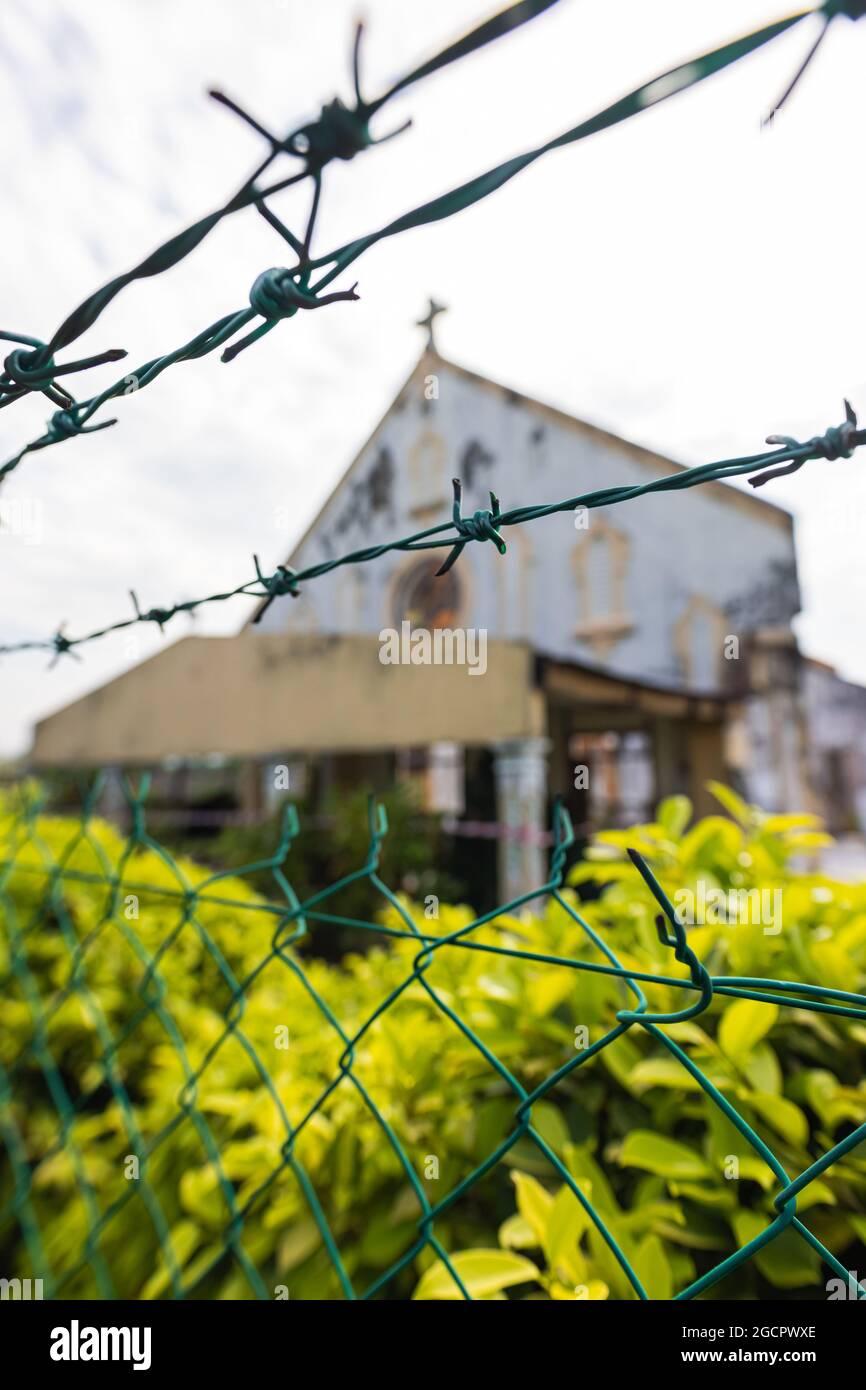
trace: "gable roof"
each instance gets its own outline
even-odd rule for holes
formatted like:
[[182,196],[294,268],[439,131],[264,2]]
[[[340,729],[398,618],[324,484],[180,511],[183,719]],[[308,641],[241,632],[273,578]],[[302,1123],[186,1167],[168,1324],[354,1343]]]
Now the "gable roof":
[[[436,349],[427,346],[392,402],[357,452],[294,546],[285,564],[290,566],[300,550],[313,533],[336,495],[348,483],[403,397],[417,380],[443,367],[483,390],[497,393],[506,404],[522,406],[603,445],[626,453],[658,474],[684,471],[691,466],[679,462],[505,385],[442,356]],[[753,517],[759,513],[764,520],[789,530],[793,527],[793,515],[784,508],[760,496],[744,492],[722,480],[701,484],[701,489],[727,504],[746,509]],[[265,603],[264,598],[256,607],[244,626],[252,626]]]

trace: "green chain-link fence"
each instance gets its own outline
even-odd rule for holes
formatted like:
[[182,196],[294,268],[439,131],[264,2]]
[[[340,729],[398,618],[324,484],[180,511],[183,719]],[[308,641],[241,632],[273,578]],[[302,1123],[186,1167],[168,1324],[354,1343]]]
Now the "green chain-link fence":
[[[39,798],[25,788],[17,810],[0,814],[0,961],[5,1026],[0,1037],[0,1246],[10,1270],[42,1279],[49,1297],[173,1296],[274,1297],[273,1233],[323,1254],[339,1294],[367,1298],[404,1291],[410,1269],[432,1255],[441,1261],[462,1298],[471,1294],[440,1232],[517,1145],[532,1145],[575,1198],[635,1297],[647,1291],[599,1197],[576,1179],[538,1123],[538,1112],[568,1077],[633,1029],[643,1031],[668,1053],[774,1177],[774,1215],[762,1229],[678,1292],[686,1300],[708,1291],[774,1241],[796,1235],[863,1298],[866,1292],[800,1216],[797,1200],[866,1138],[862,1123],[792,1177],[765,1141],[671,1033],[707,1011],[716,995],[865,1023],[866,995],[798,981],[708,974],[646,859],[632,851],[633,866],[660,908],[657,936],[672,958],[668,972],[644,971],[620,960],[562,885],[572,831],[564,808],[555,810],[550,875],[534,892],[438,935],[378,876],[379,850],[387,825],[383,807],[371,806],[369,854],[362,867],[301,902],[292,890],[290,852],[298,821],[290,808],[274,855],[243,870],[209,875],[175,859],[146,831],[146,783],[130,799],[133,829],[122,844],[94,817],[100,788],[94,787],[74,833],[41,811]],[[333,280],[378,241],[468,209],[543,156],[638,114],[742,58],[812,14],[831,19],[864,17],[861,0],[827,0],[662,74],[554,140],[518,156],[326,255],[312,253],[324,169],[334,159],[352,159],[374,143],[368,123],[393,94],[543,12],[553,0],[525,0],[487,22],[371,102],[362,97],[355,49],[355,106],[331,102],[316,121],[280,139],[222,94],[214,94],[265,138],[270,154],[230,200],[85,300],[47,341],[14,332],[0,381],[0,409],[38,390],[58,407],[45,432],[0,468],[0,479],[17,469],[26,455],[113,422],[89,423],[105,403],[149,383],[170,366],[223,348],[224,361],[300,310],[354,297],[354,288],[323,293]],[[247,308],[221,318],[193,338],[85,401],[76,401],[57,379],[123,357],[119,349],[59,366],[53,355],[78,339],[125,286],[177,265],[226,215],[254,206],[297,258],[256,278]],[[434,1202],[419,1170],[412,1140],[377,1092],[376,1041],[391,1027],[410,1078],[424,1027],[407,1028],[399,1013],[410,999],[448,1021],[455,1042],[509,1099],[510,1123],[483,1156]],[[504,1049],[465,1018],[458,991],[441,983],[439,972],[472,952],[619,980],[623,998],[602,1035],[526,1086],[499,1055]],[[142,613],[86,635],[12,644],[1,651],[44,648],[59,656],[96,637],[143,621],[163,625],[177,613],[244,593],[271,601],[341,564],[367,562],[388,550],[450,547],[445,570],[471,541],[491,541],[504,552],[500,529],[578,505],[599,506],[758,470],[755,486],[810,459],[846,456],[866,438],[849,406],[844,424],[806,443],[774,436],[775,451],[687,470],[642,488],[614,488],[549,504],[462,514],[457,483],[452,522],[296,574],[284,567],[224,593]],[[341,1126],[332,1109],[347,1091],[378,1127],[382,1153],[408,1190],[397,1241],[372,1279],[360,1280],[353,1243],[342,1241],[332,1193],[313,1183],[303,1156],[323,1146],[351,1164],[352,1124]],[[382,998],[369,1012],[354,1002],[346,1018],[329,999],[303,943],[317,925],[354,928],[392,941]],[[506,925],[528,904],[554,909],[584,933],[590,954],[525,950]],[[289,1054],[300,1059],[294,1075],[265,1060],[267,1030],[293,1030],[295,1014],[285,1017],[287,979],[298,1011],[314,1023]],[[287,229],[266,201],[283,188],[310,179],[312,206],[301,236]],[[387,915],[362,921],[333,911],[342,889],[365,880]],[[298,172],[263,189],[258,180],[281,153],[301,161]],[[686,992],[681,1007],[653,1012],[643,986]],[[276,900],[266,900],[244,885],[244,874],[272,873]]]
[[[380,846],[388,828],[384,808],[371,802],[369,853],[360,868],[300,903],[291,886],[291,847],[299,822],[289,805],[273,856],[243,869],[210,874],[172,857],[146,831],[147,780],[129,798],[132,826],[125,841],[94,815],[101,787],[95,783],[78,821],[44,815],[37,792],[25,786],[0,819],[0,944],[5,1026],[0,1044],[1,1248],[16,1272],[42,1279],[48,1297],[170,1296],[209,1297],[218,1273],[220,1297],[273,1298],[279,1277],[263,1228],[330,1262],[336,1297],[393,1296],[419,1257],[431,1251],[450,1273],[458,1296],[472,1297],[439,1231],[516,1145],[533,1145],[574,1196],[638,1299],[648,1294],[600,1198],[571,1172],[535,1117],[562,1083],[630,1030],[643,1030],[674,1059],[772,1174],[774,1215],[757,1234],[681,1289],[676,1297],[689,1300],[709,1289],[785,1233],[795,1232],[862,1299],[866,1291],[797,1213],[810,1186],[866,1139],[862,1123],[794,1176],[672,1034],[708,1009],[715,997],[749,1000],[841,1019],[866,1021],[866,996],[797,981],[708,974],[649,864],[634,850],[628,854],[662,912],[655,919],[659,940],[670,952],[670,967],[655,973],[621,961],[562,885],[573,832],[565,809],[555,807],[549,878],[534,891],[444,933],[418,918],[378,874]],[[546,966],[621,981],[622,997],[600,1036],[526,1087],[464,1014],[456,983],[471,951],[508,959],[514,968]],[[423,1014],[399,1016],[410,998],[447,1019],[452,1029],[433,1065],[447,1073],[453,1046],[507,1096],[510,1120],[482,1158],[434,1202],[421,1170],[409,1121],[377,1094],[376,1041],[392,1030],[410,1089],[425,1045]],[[332,1194],[312,1182],[301,1154],[323,1146],[347,1158],[361,1111],[378,1125],[382,1155],[405,1188],[396,1241],[377,1277],[356,1285],[357,1257],[337,1235]],[[376,934],[410,953],[367,970],[363,1005],[342,1018],[302,945],[326,924]],[[514,934],[515,915],[528,906],[561,913],[566,924],[580,927],[590,949],[563,954],[527,949]],[[365,880],[384,912],[364,920],[339,915],[340,891]],[[275,901],[245,889],[244,874],[271,872]],[[674,990],[676,1007],[654,1012],[643,986]],[[274,1064],[273,1034],[286,1028],[290,1074]],[[349,1087],[357,1107],[341,1124],[329,1111]],[[176,1192],[199,1222],[197,1236],[179,1216]],[[254,1142],[246,1127],[255,1094],[258,1120]],[[294,1053],[296,1023],[304,1016],[307,1030]],[[294,1005],[277,983],[289,976]],[[154,1268],[140,1269],[143,1250]],[[440,982],[439,964],[453,972]]]

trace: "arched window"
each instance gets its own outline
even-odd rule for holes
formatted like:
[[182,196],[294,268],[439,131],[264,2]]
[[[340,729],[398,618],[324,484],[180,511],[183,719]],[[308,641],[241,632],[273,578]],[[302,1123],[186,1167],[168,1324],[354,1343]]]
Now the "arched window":
[[675,645],[681,668],[688,685],[699,690],[711,690],[720,686],[727,623],[723,611],[704,597],[695,595],[691,597],[675,628]]
[[398,627],[406,619],[415,627],[430,630],[452,628],[457,625],[460,617],[462,600],[461,583],[456,569],[452,569],[445,575],[437,577],[436,572],[442,561],[437,552],[437,558],[422,560],[412,565],[400,578],[395,589],[393,619],[394,626]]
[[414,513],[435,510],[445,511],[449,505],[451,490],[448,476],[446,444],[442,436],[429,430],[422,433],[409,453],[408,466],[410,492],[409,501],[410,510]]
[[613,616],[618,611],[619,605],[615,581],[615,570],[617,559],[610,537],[602,534],[592,534],[587,537],[586,584],[591,606],[591,616],[597,619]]
[[632,630],[633,623],[626,610],[626,584],[629,543],[627,536],[599,518],[590,517],[589,524],[576,544],[574,555],[574,568],[577,591],[578,621],[575,628],[575,636],[593,647],[595,653],[601,660],[606,657],[613,645]]
[[691,635],[691,673],[694,684],[700,687],[712,687],[716,681],[720,653],[716,630],[716,624],[711,615],[705,612],[696,612],[693,617]]

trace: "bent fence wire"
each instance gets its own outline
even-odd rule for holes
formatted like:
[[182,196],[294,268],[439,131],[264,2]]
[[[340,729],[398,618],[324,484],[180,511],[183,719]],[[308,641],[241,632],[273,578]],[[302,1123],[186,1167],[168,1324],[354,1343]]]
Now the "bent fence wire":
[[[190,882],[172,856],[147,834],[145,819],[146,778],[137,792],[127,791],[133,825],[117,864],[110,863],[91,826],[101,787],[94,783],[75,834],[58,856],[39,835],[39,798],[25,790],[16,815],[8,820],[0,874],[0,938],[8,966],[2,988],[27,1018],[27,1038],[19,1054],[0,1063],[0,1127],[8,1168],[3,1184],[8,1197],[0,1213],[0,1241],[8,1248],[18,1243],[51,1297],[75,1296],[88,1269],[100,1297],[115,1296],[112,1268],[100,1245],[124,1207],[139,1200],[153,1228],[166,1271],[163,1291],[176,1298],[194,1297],[215,1269],[230,1260],[253,1298],[274,1297],[244,1238],[252,1209],[274,1200],[274,1183],[293,1174],[346,1299],[386,1296],[396,1277],[428,1249],[445,1264],[461,1297],[472,1298],[437,1232],[437,1222],[524,1139],[536,1147],[574,1195],[640,1300],[648,1295],[611,1226],[533,1122],[533,1107],[630,1029],[643,1029],[675,1058],[775,1176],[774,1217],[762,1231],[679,1292],[678,1299],[692,1299],[711,1288],[784,1232],[795,1231],[852,1290],[855,1279],[798,1216],[797,1200],[810,1184],[866,1138],[862,1124],[795,1177],[666,1029],[703,1013],[717,994],[859,1020],[866,1020],[866,996],[804,983],[752,977],[711,976],[692,950],[671,903],[641,854],[628,853],[661,910],[656,920],[659,940],[689,974],[643,973],[623,964],[562,891],[566,857],[574,837],[566,809],[555,806],[549,875],[539,887],[452,932],[436,936],[420,930],[401,900],[378,875],[380,849],[388,828],[384,808],[370,800],[368,857],[359,868],[301,903],[290,884],[290,849],[299,824],[293,806],[285,811],[279,845],[267,861]],[[412,986],[420,987],[513,1097],[513,1123],[505,1139],[438,1201],[431,1202],[407,1150],[409,1143],[377,1105],[358,1065],[358,1050]],[[622,982],[623,1002],[607,1031],[528,1091],[427,977],[440,952],[478,951],[612,977]],[[418,1205],[414,1237],[368,1287],[356,1288],[318,1193],[297,1154],[298,1141],[340,1087],[353,1087],[392,1150]],[[339,1041],[341,1052],[331,1078],[304,1114],[291,1118],[262,1057],[243,1030],[245,1009],[265,985],[261,972],[276,964],[292,973],[320,1015],[322,1032]],[[365,1018],[342,1021],[312,982],[296,947],[318,922],[348,926],[414,942],[418,949],[408,973]],[[230,1041],[240,1046],[280,1120],[270,1173],[249,1192],[226,1176],[223,1152],[202,1104],[199,1087]],[[184,1126],[191,1126],[218,1179],[221,1215],[213,1243],[192,1270],[183,1268],[150,1173],[159,1165],[162,1146]],[[173,1114],[157,1132],[143,1132],[140,1109],[125,1085],[121,1049],[146,1017],[157,1020],[183,1077]],[[228,1001],[196,1064],[184,1036],[182,1003],[166,984],[164,968],[187,932],[194,932],[227,991]],[[480,929],[528,905],[553,901],[587,936],[599,958],[587,960],[520,950],[506,932],[501,943],[477,939]],[[57,1269],[39,1223],[38,1196],[44,1170],[64,1154],[85,1213]],[[206,907],[270,914],[273,924],[269,951],[238,977],[202,919]],[[136,1005],[123,1030],[113,1034],[107,1019],[108,985],[101,979],[94,948],[109,933],[119,933],[137,963],[129,987]],[[118,1196],[100,1189],[110,1186],[81,1141],[110,1110],[141,1170]],[[61,1009],[74,998],[92,1030],[95,1062],[88,1070],[89,1086],[75,1090],[65,1063]],[[364,879],[401,924],[396,928],[329,912],[329,899]],[[56,1115],[49,1132],[41,1132],[38,1161],[27,1148],[23,1080],[40,1074]],[[132,895],[166,903],[174,913],[154,950],[122,908]],[[270,869],[280,902],[221,897],[220,880]],[[84,885],[106,889],[104,908],[89,926],[79,919],[75,889]],[[682,1009],[652,1012],[643,985],[662,985],[684,990]],[[63,941],[46,989],[34,971],[49,930]],[[157,854],[168,873],[163,885],[136,881],[136,854]],[[83,850],[91,854],[91,870],[79,867]]]
[[[370,248],[389,237],[453,216],[491,194],[545,155],[616,125],[725,69],[814,14],[824,21],[817,40],[781,101],[785,101],[833,20],[841,15],[855,21],[866,14],[865,0],[827,0],[816,8],[805,9],[660,74],[563,134],[500,164],[395,219],[380,228],[321,255],[313,255],[312,240],[320,205],[324,171],[335,159],[350,160],[381,141],[370,134],[370,121],[392,97],[451,63],[500,38],[550,8],[557,0],[521,0],[487,21],[392,85],[384,94],[371,101],[362,97],[359,66],[361,27],[357,30],[353,59],[355,106],[346,106],[338,97],[323,107],[317,119],[280,138],[223,93],[210,94],[247,123],[268,143],[269,154],[226,204],[170,238],[136,266],[106,283],[71,312],[48,341],[20,332],[0,331],[0,339],[17,345],[6,357],[0,380],[0,409],[35,391],[43,394],[58,407],[43,433],[0,467],[0,483],[30,454],[68,439],[116,424],[115,419],[89,423],[103,405],[149,384],[171,365],[204,357],[222,346],[224,363],[299,311],[357,298],[354,286],[324,294],[326,287]],[[55,363],[55,354],[78,339],[127,285],[170,269],[188,256],[223,219],[252,205],[297,257],[291,266],[266,269],[253,281],[248,307],[224,314],[180,347],[146,362],[88,400],[77,401],[57,379],[120,359],[127,353],[117,348],[64,364]],[[311,206],[302,235],[290,230],[268,204],[267,199],[308,179],[312,185]],[[298,171],[263,188],[258,181],[279,155],[301,162]],[[243,338],[228,341],[258,320]]]

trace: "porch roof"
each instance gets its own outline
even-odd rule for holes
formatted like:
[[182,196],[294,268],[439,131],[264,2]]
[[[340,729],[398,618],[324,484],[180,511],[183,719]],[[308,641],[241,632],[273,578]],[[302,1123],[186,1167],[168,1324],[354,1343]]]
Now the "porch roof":
[[168,758],[201,759],[213,754],[240,760],[303,752],[361,752],[422,746],[442,740],[481,746],[503,739],[545,734],[548,702],[577,704],[615,721],[618,711],[644,720],[655,717],[704,721],[722,719],[726,701],[626,679],[576,663],[565,663],[541,657],[525,642],[488,641],[485,674],[471,675],[467,665],[382,665],[378,637],[250,633],[247,629],[235,637],[185,637],[148,660],[38,722],[28,764],[33,767],[153,766]]
[[188,637],[37,723],[28,764],[35,767],[145,766],[173,757],[202,758],[214,753],[237,758],[264,758],[271,754],[330,751],[360,751],[417,746],[445,739],[477,744],[539,732],[532,653],[526,644],[489,641],[485,675],[471,675],[468,666],[381,664],[377,637],[242,633],[232,637]]

